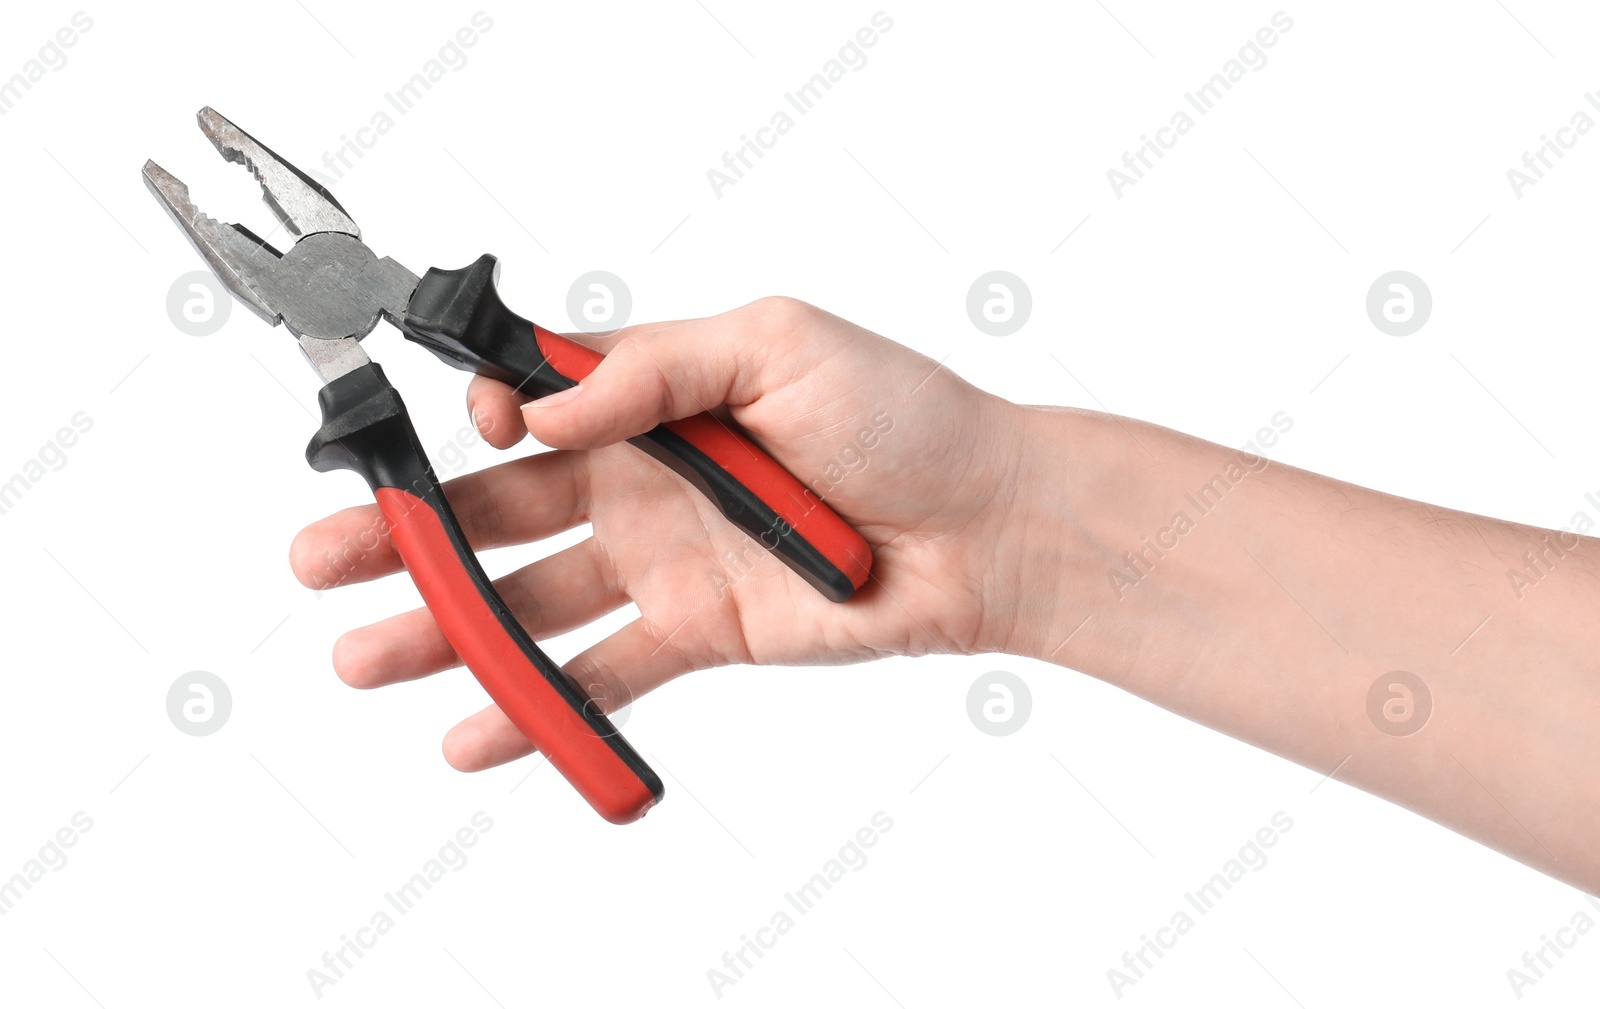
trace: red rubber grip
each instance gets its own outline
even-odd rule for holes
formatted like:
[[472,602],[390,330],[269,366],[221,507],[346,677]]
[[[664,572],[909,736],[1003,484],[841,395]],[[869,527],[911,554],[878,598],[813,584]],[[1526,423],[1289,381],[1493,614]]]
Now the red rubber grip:
[[508,718],[604,818],[620,825],[639,819],[656,800],[649,788],[530,660],[487,603],[452,542],[438,514],[426,502],[405,490],[381,486],[374,493],[402,560],[450,644]]
[[[752,492],[851,581],[859,590],[870,574],[872,553],[864,538],[759,447],[706,412],[688,418],[667,422],[664,426],[693,445]],[[535,334],[542,356],[561,374],[576,381],[588,376],[604,358],[601,353],[535,326]]]

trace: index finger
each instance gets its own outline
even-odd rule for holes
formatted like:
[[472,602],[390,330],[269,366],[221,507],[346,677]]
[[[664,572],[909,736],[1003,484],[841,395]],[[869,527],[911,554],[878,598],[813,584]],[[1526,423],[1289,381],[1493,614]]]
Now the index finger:
[[[475,425],[484,439],[496,448],[505,449],[516,445],[527,434],[520,408],[535,397],[497,380],[480,375],[472,378],[467,391],[468,409]],[[683,325],[683,320],[643,324],[603,333],[561,333],[563,338],[603,354],[608,353],[621,339],[661,332]]]

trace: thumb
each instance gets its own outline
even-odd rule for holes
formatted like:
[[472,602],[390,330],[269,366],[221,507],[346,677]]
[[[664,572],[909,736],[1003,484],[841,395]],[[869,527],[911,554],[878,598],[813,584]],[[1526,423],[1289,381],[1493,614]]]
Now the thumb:
[[577,386],[530,402],[521,408],[525,423],[531,435],[550,447],[570,449],[596,448],[640,435],[664,421],[677,420],[724,405],[743,406],[774,390],[796,369],[778,364],[805,345],[799,334],[802,315],[815,310],[791,299],[769,298],[715,317],[642,326],[621,330],[602,341],[610,351]]

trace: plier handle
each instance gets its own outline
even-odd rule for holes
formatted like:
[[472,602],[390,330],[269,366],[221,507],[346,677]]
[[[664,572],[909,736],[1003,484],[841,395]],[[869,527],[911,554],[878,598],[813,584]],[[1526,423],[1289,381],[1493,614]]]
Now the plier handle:
[[[663,797],[663,783],[576,683],[529,638],[484,573],[445,497],[400,396],[358,343],[382,318],[453,367],[494,378],[536,398],[571,387],[595,369],[603,355],[519,318],[504,305],[496,289],[497,261],[488,254],[461,270],[430,269],[421,277],[367,248],[354,221],[324,188],[209,107],[198,113],[201,128],[225,159],[246,165],[261,184],[265,200],[295,243],[283,253],[241,226],[216,221],[195,208],[185,185],[151,161],[142,170],[147,185],[229,290],[270,324],[284,323],[325,383],[318,396],[323,421],[305,453],[317,471],[345,469],[360,473],[372,490],[398,553],[451,646],[510,720],[602,816],[614,823],[633,822]],[[871,567],[871,551],[862,537],[748,438],[709,413],[661,425],[631,442],[700,489],[726,516],[831,601],[843,602],[865,583]]]

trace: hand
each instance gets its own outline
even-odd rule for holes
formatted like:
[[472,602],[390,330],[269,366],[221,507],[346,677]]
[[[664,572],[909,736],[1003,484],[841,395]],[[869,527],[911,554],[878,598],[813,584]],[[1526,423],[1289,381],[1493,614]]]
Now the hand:
[[[1006,534],[1022,439],[1018,408],[973,388],[930,359],[801,302],[771,297],[715,318],[639,326],[587,341],[608,356],[577,389],[531,403],[502,384],[475,378],[468,393],[469,410],[486,440],[503,450],[529,433],[555,449],[448,482],[446,492],[475,550],[530,542],[590,522],[592,537],[499,579],[496,586],[530,636],[538,641],[584,625],[633,600],[642,616],[563,665],[609,711],[685,672],[729,664],[814,664],[854,662],[886,655],[999,650],[1008,635],[1022,543]],[[861,533],[874,549],[873,577],[846,605],[828,602],[722,516],[697,490],[624,441],[659,424],[723,406],[734,421]],[[334,646],[333,665],[343,681],[363,689],[419,678],[461,664],[428,611],[421,608],[345,634]],[[402,568],[374,504],[339,511],[301,531],[291,547],[291,565],[302,583],[318,588],[390,575]],[[448,762],[464,771],[490,767],[529,753],[534,748],[493,705],[453,727],[443,743]]]

